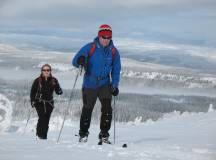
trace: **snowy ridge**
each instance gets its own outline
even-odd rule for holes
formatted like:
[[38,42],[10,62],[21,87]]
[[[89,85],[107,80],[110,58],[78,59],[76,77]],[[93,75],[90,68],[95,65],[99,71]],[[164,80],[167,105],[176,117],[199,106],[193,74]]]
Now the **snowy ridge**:
[[182,113],[178,111],[176,111],[169,113],[164,114],[163,118],[161,118],[161,121],[169,119],[179,119],[179,118],[183,119],[185,117],[195,116],[208,114],[208,113],[215,112],[216,114],[216,110],[214,109],[212,104],[210,104],[209,107],[208,112],[206,113],[202,112],[198,113],[194,113],[186,112]]
[[5,131],[10,125],[11,121],[12,108],[12,104],[11,103],[4,95],[0,94],[0,133]]
[[[164,121],[168,121],[166,120],[170,121],[178,119],[183,119],[187,117],[199,116],[200,115],[205,115],[212,112],[216,113],[216,111],[211,103],[209,106],[208,112],[207,113],[201,112],[197,113],[191,112],[185,112],[181,113],[180,111],[174,111],[169,113],[165,113],[163,116],[163,117],[156,121],[153,121],[150,119],[145,122],[142,122],[142,116],[136,117],[134,120],[134,121],[127,122],[128,125],[151,125],[155,123],[163,122]],[[177,104],[178,103],[181,103],[181,100],[180,102],[175,100]]]
[[[216,79],[215,75],[211,74],[202,74],[198,71],[182,67],[172,67],[165,65],[143,62],[126,58],[122,58],[122,70],[121,74],[122,78],[130,79],[132,82],[135,78],[138,85],[139,83],[143,88],[150,84],[150,86],[155,87],[155,86],[163,88],[164,86],[167,88],[176,88],[199,89],[212,89],[213,91],[216,84]],[[22,50],[16,48],[12,46],[4,44],[0,44],[0,52],[7,55],[2,56],[0,65],[4,68],[0,71],[10,78],[10,75],[6,74],[10,71],[14,74],[19,74],[15,77],[22,79],[26,79],[33,76],[36,72],[38,75],[38,70],[43,64],[47,63],[51,64],[52,68],[57,71],[60,77],[64,77],[64,88],[68,88],[71,86],[67,86],[73,77],[76,73],[75,68],[71,64],[71,60],[75,53],[69,53],[49,51]],[[23,68],[29,68],[29,72],[30,73],[26,74],[27,70],[23,70]],[[10,60],[17,63],[5,63]],[[142,85],[142,83],[148,81],[148,84]],[[168,46],[164,46],[160,46],[163,48]],[[127,88],[128,85],[123,87]],[[26,76],[30,74],[32,76]],[[8,65],[10,68],[7,69]]]
[[[130,121],[126,123],[122,123],[122,124],[131,125],[152,125],[153,123],[157,123],[165,121],[170,121],[178,119],[184,119],[184,118],[202,115],[206,115],[209,113],[215,113],[216,115],[216,111],[214,108],[212,104],[211,105],[210,103],[209,108],[207,113],[201,112],[197,113],[191,112],[185,112],[181,113],[180,111],[174,111],[169,113],[165,113],[163,116],[163,117],[156,121],[153,121],[150,119],[145,122],[142,121],[142,116],[137,117],[133,120],[135,121]],[[49,131],[57,131],[60,129],[63,118],[59,116],[55,117],[51,117],[51,118],[49,126]],[[32,118],[29,122],[27,129],[26,127],[26,132],[30,132],[35,131],[35,129],[37,122],[37,118]],[[25,127],[26,121],[17,121],[12,125],[17,125],[19,126],[15,132],[20,133],[22,133]],[[77,125],[78,125],[78,123],[70,120],[71,119],[68,119],[66,120],[64,125],[68,127],[73,127]],[[120,122],[119,124],[121,124]]]
[[184,75],[168,73],[152,72],[145,72],[129,70],[123,70],[121,73],[122,77],[133,78],[142,79],[155,80],[172,81],[181,82],[185,83],[186,86],[184,87],[193,88],[204,88],[209,86],[210,87],[215,87],[216,85],[216,78],[210,77],[201,77],[189,75]]
[[[116,128],[116,145],[109,145],[97,146],[97,138],[99,131],[99,124],[91,124],[89,139],[86,144],[82,144],[78,143],[78,140],[74,135],[78,133],[79,122],[73,122],[67,121],[61,137],[60,144],[56,144],[56,139],[60,130],[51,125],[58,125],[51,122],[48,141],[35,141],[35,129],[31,128],[25,135],[21,135],[22,131],[18,132],[11,132],[0,137],[1,144],[0,147],[1,158],[13,160],[20,159],[26,160],[30,158],[34,160],[39,159],[44,160],[48,158],[55,160],[63,158],[67,160],[71,159],[82,160],[89,158],[95,160],[108,159],[129,160],[133,159],[164,160],[170,159],[171,160],[215,160],[216,154],[215,146],[216,147],[215,139],[216,127],[216,113],[211,104],[210,107],[209,112],[205,113],[184,113],[182,114],[175,112],[165,115],[161,120],[154,122],[149,120],[145,123],[140,123],[140,117],[136,118],[134,122],[124,124],[120,123],[117,123]],[[121,145],[127,142],[128,148],[122,149]],[[53,118],[51,121],[57,122],[63,120],[61,119]],[[13,123],[18,127],[23,125],[23,123],[18,123]],[[113,128],[110,131],[112,141],[113,132]],[[36,123],[36,118],[32,122]],[[1,146],[3,143],[5,147]],[[35,123],[33,126],[35,128]],[[13,154],[8,154],[12,152]]]
[[213,47],[203,47],[191,45],[175,44],[169,43],[153,42],[140,40],[128,39],[117,38],[116,40],[118,47],[119,47],[124,50],[131,51],[129,52],[141,53],[144,51],[167,51],[172,51],[172,53],[174,53],[178,51],[181,51],[181,53],[185,53],[188,55],[201,57],[208,60],[216,60],[216,55],[215,57],[216,49]]

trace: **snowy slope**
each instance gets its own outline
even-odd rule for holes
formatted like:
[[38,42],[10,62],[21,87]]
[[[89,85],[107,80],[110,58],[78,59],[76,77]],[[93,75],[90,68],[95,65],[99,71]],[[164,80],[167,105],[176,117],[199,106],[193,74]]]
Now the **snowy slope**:
[[[22,135],[22,133],[24,122],[17,122],[13,124],[13,128],[18,128],[12,132],[7,132],[0,136],[0,159],[3,160],[41,160],[46,159],[57,160],[62,159],[66,160],[73,159],[78,160],[91,159],[95,160],[108,159],[122,160],[120,159],[133,160],[135,159],[140,160],[207,160],[215,160],[216,156],[216,141],[215,137],[216,129],[216,112],[211,108],[208,113],[199,113],[193,114],[185,113],[182,115],[176,112],[164,116],[164,118],[156,122],[149,121],[145,123],[139,123],[138,119],[134,122],[130,122],[126,124],[117,124],[117,140],[115,145],[111,145],[97,146],[97,137],[99,130],[99,125],[95,124],[91,126],[89,140],[86,144],[81,144],[77,142],[77,138],[74,136],[78,131],[78,122],[67,122],[63,132],[60,144],[56,144],[56,140],[58,133],[58,129],[52,125],[49,134],[49,139],[46,141],[35,140],[35,133],[31,131],[34,127],[36,121],[32,120],[25,135]],[[128,143],[128,148],[124,148],[120,147],[125,143]],[[50,119],[52,123],[55,119]],[[114,131],[112,127],[111,132]]]
[[[216,93],[215,89],[216,85],[216,76],[213,74],[205,74],[198,70],[193,70],[188,68],[178,67],[171,67],[167,65],[153,64],[154,63],[142,62],[126,58],[122,58],[122,67],[120,88],[122,92],[127,92],[151,94],[153,93],[170,94],[200,94],[210,96]],[[38,76],[40,73],[40,67],[45,63],[49,63],[53,67],[54,75],[58,78],[61,83],[63,88],[72,88],[72,84],[74,80],[76,73],[75,68],[71,64],[71,60],[75,53],[69,53],[49,51],[26,50],[18,49],[12,46],[4,44],[0,44],[0,72],[2,73],[0,79],[9,80],[28,80],[32,81],[34,77]],[[82,78],[78,78],[78,88],[81,88]]]
[[2,132],[10,126],[11,119],[12,109],[12,105],[11,103],[4,95],[0,94],[0,133]]

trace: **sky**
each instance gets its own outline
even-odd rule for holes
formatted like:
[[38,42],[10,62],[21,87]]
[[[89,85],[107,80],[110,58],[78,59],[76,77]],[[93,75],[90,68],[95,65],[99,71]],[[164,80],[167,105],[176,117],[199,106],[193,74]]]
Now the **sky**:
[[143,40],[164,42],[182,44],[190,44],[194,45],[216,47],[216,0],[128,0],[111,0],[107,1],[99,0],[93,0],[89,1],[85,0],[36,0],[0,0],[0,42],[6,42],[21,43],[24,45],[28,43],[39,45],[39,42],[42,38],[44,44],[48,41],[45,37],[52,37],[52,39],[58,39],[58,42],[64,43],[66,41],[77,45],[93,38],[97,35],[97,31],[100,24],[107,23],[111,25],[113,29],[113,38],[127,38]]
[[106,23],[112,26],[113,32],[113,40],[115,45],[119,50],[122,57],[130,58],[141,61],[146,62],[172,66],[183,67],[208,71],[215,71],[216,67],[216,0],[120,0],[111,0],[107,1],[99,0],[93,0],[89,1],[85,0],[14,0],[0,0],[0,44],[12,45],[19,48],[26,49],[45,51],[76,52],[87,43],[91,42],[97,35],[99,25]]

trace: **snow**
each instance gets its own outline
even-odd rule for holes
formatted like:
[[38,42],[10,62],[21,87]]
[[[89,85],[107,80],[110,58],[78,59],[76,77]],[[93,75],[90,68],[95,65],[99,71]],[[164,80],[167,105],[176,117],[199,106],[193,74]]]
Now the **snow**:
[[0,133],[7,129],[10,125],[11,119],[12,109],[12,105],[11,103],[4,95],[0,94]]
[[213,47],[207,47],[191,45],[180,44],[168,43],[163,43],[159,41],[153,42],[141,40],[136,40],[128,38],[116,38],[115,41],[117,45],[117,47],[130,52],[141,53],[144,51],[164,51],[169,51],[167,50],[174,51],[170,53],[172,54],[177,51],[181,51],[181,53],[186,53],[187,55],[196,56],[203,58],[210,61],[215,61],[216,59],[215,52],[216,54],[216,49]]
[[17,66],[13,69],[16,71],[20,70],[20,66]]
[[168,98],[163,98],[160,100],[168,101],[176,103],[183,103],[184,101],[184,99],[180,99]]
[[[207,96],[215,96],[216,76],[213,74],[205,74],[201,72],[187,68],[179,67],[172,67],[168,65],[155,64],[151,63],[143,62],[138,61],[127,58],[122,58],[122,67],[120,88],[122,92],[126,93],[130,92],[142,94],[168,94],[183,95],[187,94]],[[71,64],[71,60],[75,53],[60,52],[54,51],[47,51],[28,49],[19,49],[7,44],[0,44],[0,54],[2,55],[0,63],[0,71],[4,76],[0,78],[7,81],[13,80],[17,80],[32,81],[34,77],[36,78],[40,73],[40,67],[45,63],[50,63],[54,71],[53,74],[61,83],[62,88],[67,89],[71,89],[73,85],[72,84],[76,75],[76,70]],[[82,83],[82,77],[80,76],[78,80],[79,87]],[[162,46],[159,48],[164,49],[169,48],[169,45]],[[143,46],[149,46],[144,44],[143,44]],[[150,45],[150,51],[152,45]]]
[[215,111],[213,107],[213,104],[210,104],[209,107],[208,112],[214,112]]
[[126,39],[116,38],[116,43],[119,48],[124,49],[140,51],[148,50],[147,51],[157,50],[161,49],[159,50],[166,50],[170,49],[171,50],[175,50],[179,49],[180,46],[164,43],[158,42],[151,42],[147,41],[139,40]]
[[[209,109],[207,113],[185,113],[175,112],[164,115],[160,120],[156,121],[149,120],[144,123],[142,121],[142,116],[135,118],[132,122],[116,124],[116,145],[97,146],[97,139],[99,131],[99,123],[94,122],[91,126],[88,144],[80,144],[74,135],[78,133],[79,127],[79,122],[67,120],[62,134],[60,144],[56,142],[63,117],[51,117],[48,140],[46,141],[35,140],[35,130],[37,119],[32,118],[29,122],[24,135],[23,132],[25,127],[26,121],[21,121],[11,122],[11,118],[12,108],[11,103],[5,96],[0,94],[0,160],[10,160],[29,159],[36,160],[50,159],[54,160],[63,159],[73,159],[77,160],[88,159],[98,160],[105,159],[114,159],[119,160],[123,159],[130,160],[140,159],[151,160],[216,160],[216,142],[215,138],[216,128],[216,112],[212,103],[209,105]],[[75,53],[64,53],[49,51],[42,51],[20,50],[11,46],[0,44],[1,65],[0,72],[4,75],[3,79],[9,80],[30,79],[37,76],[40,72],[40,67],[45,63],[50,63],[55,72],[54,74],[59,80],[64,88],[71,88],[77,71],[71,65],[71,59]],[[130,93],[135,92],[138,88],[143,91],[147,91],[141,86],[149,83],[144,84],[144,80],[156,80],[156,82],[165,81],[185,82],[185,87],[196,88],[209,88],[214,89],[216,83],[216,79],[215,75],[199,74],[193,70],[187,70],[184,68],[180,68],[142,62],[125,58],[122,58],[122,79],[126,78],[133,81],[131,85],[127,83],[125,86],[121,86],[121,93],[123,88]],[[170,49],[174,51],[180,49],[168,45],[145,43],[143,48],[137,48],[137,50],[157,50],[155,45],[159,45],[162,50]],[[177,103],[183,103],[183,99],[166,98],[163,100],[168,100]],[[82,78],[79,76],[77,88],[81,88]],[[118,44],[123,47],[127,47],[126,41]],[[9,60],[13,60],[10,65],[10,68],[5,64]],[[111,137],[113,141],[113,127],[110,131]],[[128,148],[120,147],[127,142]],[[136,42],[135,47],[141,44]],[[176,85],[176,91],[180,85]],[[214,95],[208,90],[208,94]],[[154,93],[159,93],[160,88],[158,90]],[[203,93],[200,90],[199,94]]]
[[[116,144],[99,146],[97,144],[97,138],[99,131],[99,124],[95,123],[92,124],[90,130],[89,141],[85,144],[77,142],[78,138],[74,136],[78,131],[79,122],[72,122],[67,119],[61,138],[60,143],[56,144],[56,139],[58,135],[62,118],[58,117],[51,117],[50,129],[47,141],[39,140],[35,140],[35,127],[37,119],[31,119],[25,134],[22,133],[26,122],[13,122],[10,128],[0,136],[0,160],[25,160],[50,159],[55,160],[62,159],[66,160],[73,159],[78,160],[87,159],[102,160],[100,159],[129,160],[135,159],[140,160],[144,159],[151,160],[215,160],[216,156],[216,141],[215,137],[216,129],[216,111],[214,110],[212,105],[211,105],[208,113],[183,113],[175,112],[164,115],[164,117],[157,121],[152,121],[150,120],[144,123],[139,120],[143,117],[137,117],[134,121],[134,123],[116,123]],[[10,106],[10,102],[1,94],[1,108]],[[121,147],[125,142],[128,146],[128,148],[123,148]],[[113,128],[110,131],[112,141],[113,132]]]

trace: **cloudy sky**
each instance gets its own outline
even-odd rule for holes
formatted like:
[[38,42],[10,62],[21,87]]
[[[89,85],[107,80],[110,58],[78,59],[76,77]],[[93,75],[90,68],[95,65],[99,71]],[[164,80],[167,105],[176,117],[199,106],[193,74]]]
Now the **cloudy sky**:
[[[137,39],[152,41],[157,41],[182,44],[190,44],[194,45],[216,47],[216,0],[111,0],[107,1],[99,0],[92,0],[90,1],[84,0],[17,0],[0,0],[0,42],[12,42],[17,41],[25,43],[33,41],[32,43],[36,43],[41,40],[41,36],[53,36],[64,42],[68,41],[71,43],[81,40],[93,38],[97,34],[98,24],[107,23],[111,25],[114,33],[114,37]],[[47,42],[47,39],[42,42]]]

